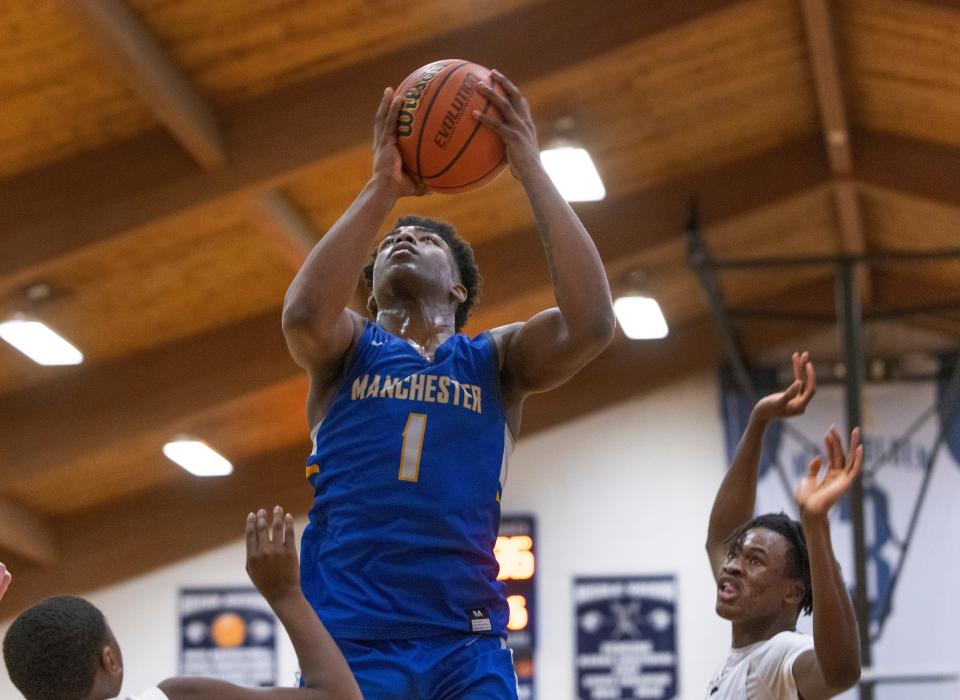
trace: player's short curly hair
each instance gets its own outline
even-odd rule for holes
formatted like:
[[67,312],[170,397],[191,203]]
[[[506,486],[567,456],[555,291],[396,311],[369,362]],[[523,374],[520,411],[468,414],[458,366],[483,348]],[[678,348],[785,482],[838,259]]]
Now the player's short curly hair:
[[799,609],[807,615],[812,614],[813,598],[809,556],[802,525],[782,512],[777,514],[767,514],[758,516],[741,526],[730,536],[728,553],[736,553],[741,547],[748,531],[757,528],[763,528],[778,533],[786,539],[788,546],[786,575],[803,583],[804,595]]
[[8,629],[3,642],[3,655],[10,679],[27,700],[80,700],[88,695],[92,689],[101,651],[108,641],[108,629],[106,621],[100,610],[84,599],[72,596],[57,596],[42,601],[19,615]]
[[[458,234],[453,226],[446,222],[415,215],[406,215],[398,218],[394,225],[394,229],[406,226],[410,226],[430,231],[440,236],[450,248],[458,270],[460,281],[467,290],[467,297],[458,307],[455,314],[455,329],[458,333],[466,324],[468,318],[480,295],[482,279],[470,245]],[[373,270],[377,252],[374,251],[368,264],[363,270],[363,276],[369,290],[373,290]],[[376,316],[375,305],[372,311]]]

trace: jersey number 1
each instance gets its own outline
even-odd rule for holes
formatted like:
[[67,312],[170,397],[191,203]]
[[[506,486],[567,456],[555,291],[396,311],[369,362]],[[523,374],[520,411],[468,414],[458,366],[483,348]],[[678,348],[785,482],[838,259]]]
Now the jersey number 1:
[[398,479],[402,481],[417,482],[418,479],[427,415],[418,413],[409,413],[403,433],[403,440],[401,452],[401,458]]

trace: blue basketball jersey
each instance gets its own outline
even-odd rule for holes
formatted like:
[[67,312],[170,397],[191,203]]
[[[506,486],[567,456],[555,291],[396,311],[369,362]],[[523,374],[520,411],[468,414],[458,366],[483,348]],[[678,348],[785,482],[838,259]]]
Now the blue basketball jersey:
[[301,543],[302,589],[333,636],[345,639],[406,639],[458,631],[505,636],[508,610],[493,551],[499,526],[501,494],[512,444],[500,399],[498,354],[492,337],[485,333],[473,339],[459,333],[443,343],[429,362],[405,341],[368,322],[323,420],[313,431],[314,450],[308,461],[307,476],[315,490],[315,499]]

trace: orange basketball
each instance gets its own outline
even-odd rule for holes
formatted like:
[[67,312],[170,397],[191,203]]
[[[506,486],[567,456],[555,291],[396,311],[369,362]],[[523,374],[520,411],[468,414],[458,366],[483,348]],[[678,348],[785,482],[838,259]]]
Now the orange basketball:
[[498,93],[503,94],[502,88],[491,79],[489,69],[464,60],[449,59],[433,62],[414,71],[397,89],[403,100],[397,123],[398,144],[405,168],[410,175],[434,191],[444,193],[461,192],[476,188],[495,178],[507,162],[503,141],[498,135],[478,122],[473,115],[474,109],[500,117],[499,111],[476,89],[481,82],[492,84]]

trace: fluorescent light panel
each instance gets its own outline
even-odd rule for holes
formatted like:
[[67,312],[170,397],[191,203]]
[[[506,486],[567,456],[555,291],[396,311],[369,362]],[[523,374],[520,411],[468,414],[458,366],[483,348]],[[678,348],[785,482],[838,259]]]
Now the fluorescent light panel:
[[540,155],[542,163],[551,179],[565,199],[570,202],[585,201],[599,201],[605,197],[605,188],[589,154],[585,149],[572,147],[560,147],[542,151]]
[[0,337],[8,343],[37,363],[48,366],[81,364],[84,355],[73,345],[40,321],[17,318],[0,323]]
[[233,467],[231,463],[201,440],[189,438],[181,438],[164,444],[163,449],[165,456],[192,474],[203,477],[222,476],[232,473]]
[[615,300],[614,308],[618,321],[626,336],[631,339],[659,339],[668,336],[668,327],[658,303],[652,298],[641,296],[624,296]]

